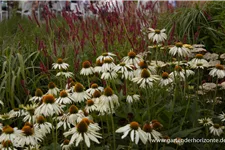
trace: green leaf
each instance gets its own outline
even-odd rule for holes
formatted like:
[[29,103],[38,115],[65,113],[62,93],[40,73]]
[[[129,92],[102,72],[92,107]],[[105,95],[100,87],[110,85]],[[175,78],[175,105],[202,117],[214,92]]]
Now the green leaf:
[[194,132],[196,132],[202,128],[203,127],[197,127],[195,128],[189,129],[181,131],[178,132],[173,134],[171,137],[172,138],[180,137],[181,138],[187,137],[189,135]]

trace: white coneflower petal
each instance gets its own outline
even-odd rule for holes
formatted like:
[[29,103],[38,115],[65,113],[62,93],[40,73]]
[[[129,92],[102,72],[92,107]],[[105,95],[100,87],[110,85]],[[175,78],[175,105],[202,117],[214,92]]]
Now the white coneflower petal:
[[59,58],[57,61],[57,63],[53,63],[52,65],[53,67],[51,68],[56,69],[60,69],[58,70],[65,69],[66,70],[69,66],[69,64],[63,62],[63,59]]
[[163,32],[165,32],[165,29],[160,30],[158,29],[149,28],[150,33],[148,35],[149,40],[152,40],[154,42],[160,43],[165,41],[167,39],[167,35]]
[[136,143],[137,145],[139,141],[140,138],[141,140],[145,145],[147,141],[147,134],[140,128],[138,123],[134,121],[134,122],[129,123],[131,124],[125,125],[125,126],[120,128],[116,130],[116,133],[123,133],[123,136],[121,137],[122,139],[125,138],[130,132],[130,135],[131,141]]

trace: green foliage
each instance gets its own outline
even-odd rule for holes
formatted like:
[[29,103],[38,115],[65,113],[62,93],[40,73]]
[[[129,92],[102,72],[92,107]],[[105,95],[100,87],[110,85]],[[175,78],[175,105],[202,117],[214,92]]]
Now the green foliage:
[[223,22],[224,18],[224,2],[207,2],[203,4],[198,4],[198,2],[194,3],[192,7],[184,7],[175,9],[175,11],[171,14],[172,13],[163,14],[159,20],[159,25],[167,29],[171,44],[174,44],[172,43],[178,41],[182,41],[185,43],[193,44],[196,43],[200,43],[205,45],[207,50],[217,52],[222,52],[222,46],[224,46],[223,42],[225,38],[224,27]]

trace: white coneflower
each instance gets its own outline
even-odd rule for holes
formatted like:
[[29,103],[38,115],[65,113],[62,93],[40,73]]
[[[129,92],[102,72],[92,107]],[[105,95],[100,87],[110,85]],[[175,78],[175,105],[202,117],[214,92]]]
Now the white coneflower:
[[207,61],[204,59],[202,54],[196,54],[195,58],[194,58],[189,62],[187,63],[190,64],[191,68],[199,68],[203,69],[209,67],[209,65],[208,61]]
[[3,127],[2,132],[0,136],[0,142],[6,141],[7,140],[11,140],[13,143],[14,144],[16,143],[16,139],[20,136],[21,131],[20,130],[19,131],[17,127],[13,128],[11,126],[7,125]]
[[84,140],[84,141],[88,148],[89,146],[90,148],[90,141],[93,141],[99,144],[100,143],[97,138],[103,138],[100,136],[101,134],[90,128],[86,120],[82,120],[81,122],[77,124],[73,129],[72,127],[69,131],[65,132],[64,131],[64,136],[66,137],[70,135],[72,135],[71,139],[69,143],[70,144],[74,143],[74,142],[76,143],[75,146],[79,146],[77,145]]
[[120,138],[124,139],[130,132],[130,135],[131,141],[136,143],[137,145],[139,141],[140,138],[141,140],[145,145],[147,141],[147,134],[142,130],[141,129],[138,122],[133,121],[133,123],[132,121],[129,125],[128,123],[127,125],[116,130],[116,133],[123,133],[123,136]]
[[109,52],[105,52],[107,53],[104,53],[95,60],[98,61],[99,59],[100,63],[104,63],[102,62],[106,59],[110,59],[114,60],[113,57],[117,55],[114,54]]
[[92,67],[90,62],[88,61],[84,61],[82,64],[82,68],[80,72],[81,75],[88,76],[94,74],[94,68]]
[[182,67],[177,65],[177,67],[176,65],[174,71],[169,74],[170,77],[175,81],[176,78],[180,79],[182,81],[186,80],[185,79],[185,72],[182,68]]
[[1,142],[0,147],[1,150],[17,150],[14,146],[18,147],[16,145],[18,144],[13,144],[11,140],[5,140]]
[[117,78],[118,77],[117,73],[113,70],[107,70],[109,71],[104,71],[101,76],[101,79],[108,80],[113,80]]
[[81,120],[85,119],[89,119],[87,120],[93,121],[93,117],[84,109],[80,110],[78,110],[78,116],[77,120],[78,124]]
[[167,39],[167,35],[163,32],[167,31],[164,29],[160,30],[158,29],[148,28],[150,32],[148,35],[149,40],[152,40],[154,42],[160,43],[165,41]]
[[223,134],[223,132],[224,126],[218,125],[220,124],[213,124],[209,129],[211,134],[213,134],[215,136],[221,136],[219,135]]
[[86,104],[85,109],[88,113],[98,110],[97,107],[97,106],[93,100],[90,99],[86,101]]
[[56,118],[58,123],[57,123],[56,127],[57,129],[61,127],[63,127],[64,130],[70,129],[71,127],[71,123],[69,121],[69,114],[60,114],[60,115],[56,117],[58,118]]
[[17,139],[18,144],[22,147],[27,146],[33,146],[38,145],[39,142],[43,140],[43,134],[38,130],[36,130],[29,125],[24,125],[22,129],[20,130],[22,131],[20,136]]
[[159,86],[163,87],[164,86],[170,85],[173,81],[173,80],[169,75],[167,72],[163,72],[162,74],[162,78],[160,79]]
[[[101,94],[99,105],[100,112],[105,113],[110,112],[108,113],[112,113],[114,112],[114,108],[120,105],[118,100],[118,96],[116,94],[115,95],[113,91],[110,87],[106,87],[104,90],[104,94],[102,96]],[[105,111],[105,112],[101,112],[103,111]]]
[[221,114],[220,113],[218,117],[221,121],[225,121],[225,113],[223,112]]
[[87,117],[83,117],[85,118],[80,118],[82,119],[78,120],[78,123],[82,122],[80,121],[85,121],[91,130],[98,131],[102,128],[100,127],[99,127],[98,123],[94,123],[93,120],[92,120]]
[[60,92],[60,94],[59,98],[56,99],[56,102],[60,104],[72,104],[73,100],[74,101],[72,97],[64,90]]
[[151,144],[152,141],[152,138],[157,140],[158,139],[162,138],[162,134],[159,132],[155,130],[154,131],[153,125],[149,123],[145,123],[145,125],[143,127],[143,132],[144,130],[147,135],[147,138]]
[[79,102],[79,103],[83,102],[88,99],[90,98],[90,94],[88,93],[84,90],[84,86],[80,83],[76,83],[74,87],[73,93],[72,93],[71,97],[73,98],[74,102]]
[[40,130],[41,131],[43,135],[45,135],[51,132],[51,131],[53,127],[51,123],[47,122],[45,118],[42,116],[38,116],[36,119],[36,124],[35,122],[34,127],[36,130]]
[[97,73],[101,73],[102,71],[102,66],[103,62],[99,62],[101,61],[100,60],[96,61],[96,66],[94,68],[94,72]]
[[131,103],[136,102],[140,100],[140,95],[134,94],[132,95],[127,95],[126,102]]
[[176,45],[169,50],[169,54],[171,54],[173,56],[178,55],[178,57],[184,57],[189,56],[191,52],[190,51],[188,48],[184,47],[182,42],[177,42]]
[[53,116],[55,114],[57,115],[61,113],[62,111],[63,113],[63,111],[59,105],[59,104],[55,102],[55,97],[53,95],[49,94],[47,96],[46,94],[43,98],[43,103],[38,107],[37,108],[35,111],[35,114],[38,115],[42,115],[46,117],[49,116]]
[[25,117],[23,119],[24,122],[28,122],[33,123],[36,121],[36,115],[34,114],[35,110],[38,106],[37,104],[29,104],[31,105],[27,105],[22,107],[25,111]]
[[13,117],[12,114],[8,113],[3,113],[5,114],[0,114],[0,120],[8,120],[12,118]]
[[100,98],[102,94],[101,93],[101,92],[97,90],[93,93],[92,97],[92,101],[93,100],[97,107],[97,111],[99,111],[99,107],[101,107],[101,103],[99,102],[101,102]]
[[203,124],[201,125],[205,126],[213,125],[212,119],[210,118],[205,118],[207,117],[199,119],[198,120],[199,124]]
[[66,88],[65,88],[67,92],[71,94],[72,92],[73,94],[74,86],[77,84],[73,81],[70,82],[66,84]]
[[219,78],[220,79],[225,77],[225,70],[223,65],[218,64],[215,66],[216,67],[212,69],[209,73],[210,76]]
[[104,90],[104,88],[100,86],[97,85],[99,84],[94,83],[90,85],[92,86],[88,89],[86,91],[92,95],[93,95],[96,90],[100,91],[101,92],[105,91]]
[[189,69],[187,69],[183,71],[186,75],[187,77],[191,76],[195,74],[195,72]]
[[125,64],[136,66],[134,67],[138,68],[138,66],[141,60],[142,62],[143,58],[138,55],[136,55],[136,53],[132,50],[127,54],[129,55],[122,58],[122,62],[127,63]]
[[141,73],[141,76],[133,78],[132,81],[138,84],[140,88],[152,88],[153,86],[153,82],[158,81],[156,80],[160,80],[159,79],[157,75],[150,75],[150,73],[147,69],[143,69]]
[[122,79],[132,79],[134,75],[133,72],[133,68],[132,67],[134,66],[130,65],[127,64],[123,62],[119,64],[113,68],[114,71],[120,74],[121,74]]
[[80,116],[78,112],[79,112],[78,108],[74,105],[71,105],[69,109],[68,118],[68,122],[71,124],[75,126],[77,124],[77,120],[79,116]]
[[104,60],[102,66],[102,72],[106,72],[112,70],[114,70],[112,69],[116,66],[112,59],[108,58],[107,58],[105,59]]
[[155,67],[156,68],[162,68],[168,65],[169,64],[167,64],[162,61],[158,61],[157,59],[157,61],[153,60],[151,60],[150,65]]
[[66,78],[67,79],[73,77],[75,75],[73,73],[66,70],[63,70],[59,72],[55,75],[58,77],[58,76],[62,76]]
[[147,69],[150,73],[151,74],[156,74],[156,70],[155,66],[152,66],[148,65],[146,61],[141,61],[139,62],[139,66],[134,72],[134,76],[137,77],[141,76],[141,73],[143,69]]
[[70,141],[67,139],[65,139],[61,145],[60,145],[62,149],[63,150],[72,150],[73,144],[69,144]]
[[58,58],[57,63],[53,63],[52,65],[53,67],[51,68],[56,69],[60,69],[58,70],[65,69],[66,70],[69,66],[69,64],[65,63],[64,63],[62,58]]
[[219,56],[218,54],[214,53],[207,52],[203,57],[208,60],[217,60]]
[[37,88],[35,92],[35,96],[29,99],[29,101],[37,103],[41,102],[41,101],[43,94],[42,90],[38,88]]
[[51,94],[55,96],[57,96],[60,91],[56,86],[54,82],[50,82],[48,85],[48,92],[45,94]]
[[20,110],[19,108],[15,108],[13,109],[8,113],[13,117],[19,117],[24,115],[25,114],[24,110]]

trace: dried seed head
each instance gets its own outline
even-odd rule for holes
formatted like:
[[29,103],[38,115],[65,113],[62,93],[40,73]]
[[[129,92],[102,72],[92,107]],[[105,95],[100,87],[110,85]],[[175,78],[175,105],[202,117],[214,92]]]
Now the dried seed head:
[[91,63],[88,61],[84,61],[82,65],[83,68],[90,68],[91,67]]
[[139,127],[139,123],[134,121],[135,122],[131,122],[130,124],[130,128],[134,130],[137,130]]
[[41,89],[37,88],[35,92],[35,96],[39,97],[43,96],[43,93]]
[[46,104],[53,104],[55,101],[55,97],[53,95],[49,94],[47,96],[46,94],[43,98],[43,102]]
[[141,73],[141,77],[144,78],[149,78],[150,77],[150,73],[147,69],[143,69]]
[[104,91],[104,95],[107,96],[112,96],[113,95],[113,91],[109,86],[105,88]]
[[84,91],[84,88],[82,84],[80,83],[76,83],[74,87],[74,91],[79,93]]

